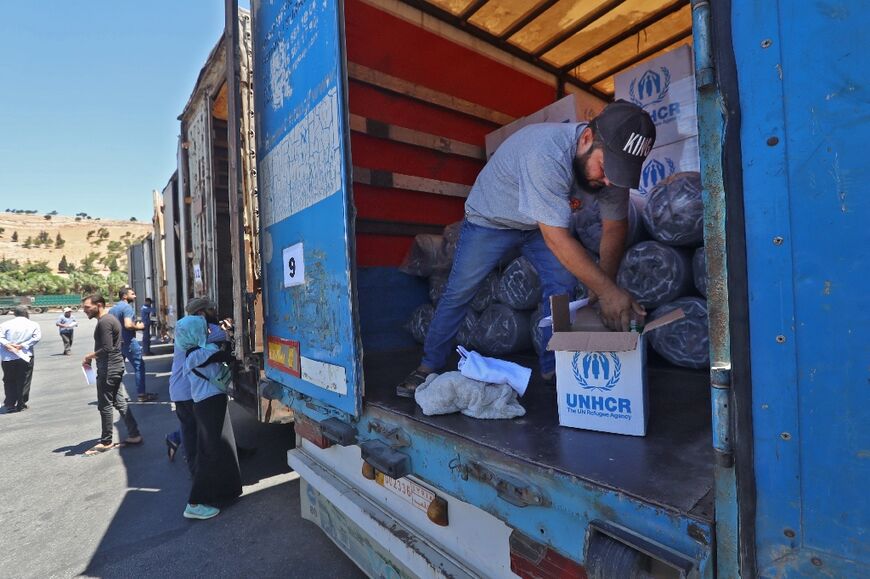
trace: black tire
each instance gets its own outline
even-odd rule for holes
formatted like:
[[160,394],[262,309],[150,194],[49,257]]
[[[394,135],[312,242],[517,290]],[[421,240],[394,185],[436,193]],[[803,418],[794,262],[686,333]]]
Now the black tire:
[[596,533],[591,539],[587,549],[585,565],[589,579],[652,579],[652,575],[645,570],[645,555],[634,549],[605,535]]

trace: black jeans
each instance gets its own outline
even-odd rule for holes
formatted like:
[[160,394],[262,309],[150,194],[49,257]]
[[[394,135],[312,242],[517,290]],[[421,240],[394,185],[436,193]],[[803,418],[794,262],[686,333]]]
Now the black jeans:
[[63,342],[64,350],[64,354],[69,354],[73,343],[73,335],[74,335],[72,331],[67,332],[61,331],[60,336]]
[[2,362],[3,378],[5,399],[4,406],[11,408],[23,409],[28,402],[33,370],[34,357],[28,362],[20,359]]
[[98,407],[101,417],[102,429],[100,442],[107,445],[113,442],[113,408],[118,410],[125,424],[129,437],[136,437],[140,435],[137,423],[128,404],[128,395],[121,381],[125,370],[122,368],[97,368],[97,385]]
[[194,414],[194,402],[191,400],[175,402],[176,414],[181,426],[180,431],[186,462],[191,475],[195,475],[195,470],[197,451],[197,425],[196,418]]

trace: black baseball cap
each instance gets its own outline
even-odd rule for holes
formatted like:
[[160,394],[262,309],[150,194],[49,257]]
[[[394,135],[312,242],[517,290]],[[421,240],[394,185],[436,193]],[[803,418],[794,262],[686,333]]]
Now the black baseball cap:
[[608,105],[594,120],[592,125],[593,131],[597,133],[605,144],[604,161],[604,171],[608,180],[618,187],[635,188],[639,187],[642,165],[654,145],[656,137],[656,128],[649,114],[637,105],[621,99]]

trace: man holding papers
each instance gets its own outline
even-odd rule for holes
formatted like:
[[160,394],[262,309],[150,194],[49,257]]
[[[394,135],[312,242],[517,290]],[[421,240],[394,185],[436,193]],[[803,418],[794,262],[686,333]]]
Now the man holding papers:
[[5,394],[4,406],[7,413],[17,412],[27,409],[33,370],[33,348],[41,339],[41,331],[39,325],[29,319],[29,314],[26,308],[18,305],[14,310],[14,318],[0,324],[0,358],[2,362],[3,378]]
[[[99,294],[92,294],[83,298],[83,310],[89,319],[98,319],[94,334],[94,351],[86,355],[83,360],[83,366],[87,371],[96,360],[97,405],[101,416],[102,428],[100,442],[85,453],[85,455],[94,455],[122,446],[138,445],[143,442],[137,423],[129,406],[127,393],[122,383],[122,378],[125,370],[123,356],[121,352],[121,324],[115,317],[109,314],[104,297]],[[121,444],[113,443],[113,412],[117,409],[126,426],[128,436]]]

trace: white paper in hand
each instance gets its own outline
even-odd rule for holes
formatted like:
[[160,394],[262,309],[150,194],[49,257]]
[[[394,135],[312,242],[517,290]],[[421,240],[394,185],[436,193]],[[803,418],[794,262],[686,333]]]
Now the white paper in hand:
[[87,385],[96,385],[96,372],[92,366],[82,365],[82,369]]

